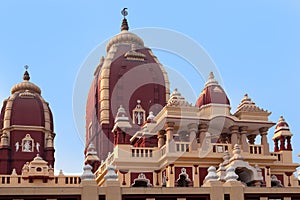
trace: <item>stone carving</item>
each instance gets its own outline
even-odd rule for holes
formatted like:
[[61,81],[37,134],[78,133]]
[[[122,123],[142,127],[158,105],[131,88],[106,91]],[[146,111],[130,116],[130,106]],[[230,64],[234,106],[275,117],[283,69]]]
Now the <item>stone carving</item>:
[[237,181],[238,177],[238,176],[235,172],[235,168],[231,166],[228,168],[227,167],[225,179],[227,183],[228,182],[233,181]]
[[81,174],[81,179],[82,181],[89,180],[95,180],[95,176],[92,172],[92,167],[88,164],[86,165],[85,165],[83,169],[84,169],[84,171],[82,175]]
[[221,162],[217,171],[217,176],[218,174],[219,178],[218,180],[224,182],[225,182],[226,170],[225,165],[222,163]]
[[271,187],[283,187],[283,186],[280,180],[279,181],[276,175],[271,175]]
[[33,152],[34,142],[33,138],[31,138],[30,134],[26,134],[26,135],[22,140],[22,152]]
[[40,150],[39,151],[40,145],[37,141],[36,145],[36,149],[38,153]]
[[188,173],[187,175],[186,170],[185,168],[181,168],[181,174],[180,172],[179,177],[176,181],[178,186],[181,187],[188,187],[191,182],[191,180],[189,178]]
[[109,165],[107,168],[107,173],[104,177],[105,180],[118,180],[118,176],[115,171],[115,167],[113,165]]
[[259,112],[268,113],[268,111],[260,108],[257,106],[255,104],[251,99],[251,98],[248,97],[248,94],[245,94],[243,99],[241,101],[240,105],[239,105],[237,110],[236,113],[241,112]]
[[27,140],[25,140],[23,144],[23,151],[26,152],[31,152],[32,151],[31,148],[32,150],[32,145],[31,141]]
[[135,124],[142,125],[144,123],[145,119],[145,111],[142,107],[141,105],[141,101],[139,100],[137,100],[137,104],[135,108],[134,108],[132,112],[133,113],[132,120],[133,118],[133,123]]
[[16,142],[15,144],[16,152],[20,151],[19,150],[20,145],[19,142]]
[[216,168],[214,166],[210,166],[207,171],[208,171],[208,173],[204,180],[204,182],[211,181],[218,181],[219,177],[216,172]]
[[185,99],[177,89],[176,87],[171,95],[170,99],[168,101],[167,106],[171,106],[186,107],[192,107],[192,104],[188,103]]
[[144,173],[140,173],[138,176],[138,178],[134,179],[134,183],[131,185],[134,187],[152,187],[152,184],[151,184],[149,179],[147,179]]

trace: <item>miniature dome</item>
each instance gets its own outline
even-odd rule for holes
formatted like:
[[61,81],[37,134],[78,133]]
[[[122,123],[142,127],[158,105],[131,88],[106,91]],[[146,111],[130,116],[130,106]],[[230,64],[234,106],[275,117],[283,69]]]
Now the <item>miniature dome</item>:
[[288,124],[283,117],[284,116],[280,116],[280,117],[276,125],[275,132],[275,133],[279,131],[280,130],[289,130],[289,125]]
[[8,99],[4,101],[0,117],[1,115],[0,124],[1,128],[6,128],[10,126],[16,125],[35,126],[40,126],[44,127],[53,131],[53,119],[51,111],[48,104],[41,96],[41,89],[33,83],[29,82],[30,78],[27,69],[26,70],[23,77],[24,81],[13,86],[11,90],[11,95]]
[[211,72],[209,75],[208,81],[206,82],[205,87],[202,91],[199,97],[196,102],[196,106],[199,107],[209,104],[223,104],[230,105],[229,99],[228,98],[224,90],[218,83],[214,78],[214,74]]

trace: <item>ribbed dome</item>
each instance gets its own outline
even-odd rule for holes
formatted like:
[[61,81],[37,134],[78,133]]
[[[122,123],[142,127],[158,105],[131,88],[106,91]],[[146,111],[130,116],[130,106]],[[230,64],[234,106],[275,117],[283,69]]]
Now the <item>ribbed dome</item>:
[[41,92],[41,89],[37,86],[34,84],[30,82],[29,83],[30,77],[30,76],[27,70],[28,68],[27,64],[25,67],[26,70],[23,76],[23,82],[19,83],[12,87],[11,92],[11,94],[13,94],[18,91],[32,91],[38,93],[40,96]]
[[196,102],[196,106],[199,107],[209,104],[223,104],[230,105],[230,102],[224,90],[218,83],[214,78],[214,74],[211,72],[209,76],[209,78],[205,85],[205,87],[202,91],[199,97]]
[[39,87],[32,83],[28,81],[24,80],[23,82],[19,83],[12,87],[11,92],[11,94],[13,94],[18,91],[24,91],[28,90],[29,91],[33,91],[39,94],[41,94],[41,89]]
[[51,111],[48,104],[41,96],[41,89],[37,86],[29,81],[30,79],[29,74],[26,70],[23,77],[24,81],[13,86],[11,90],[11,95],[3,104],[1,112],[1,118],[0,120],[2,128],[7,128],[14,125],[31,126],[35,126],[44,127],[49,130],[53,131],[53,119]]
[[132,45],[133,44],[137,45],[137,47],[144,47],[144,43],[142,39],[140,37],[133,33],[126,30],[124,30],[122,31],[111,39],[107,44],[106,48],[106,52],[108,52],[113,45],[116,44],[128,44]]
[[280,117],[276,125],[275,132],[276,133],[280,130],[289,130],[289,126],[288,124],[283,117],[284,116],[280,116]]

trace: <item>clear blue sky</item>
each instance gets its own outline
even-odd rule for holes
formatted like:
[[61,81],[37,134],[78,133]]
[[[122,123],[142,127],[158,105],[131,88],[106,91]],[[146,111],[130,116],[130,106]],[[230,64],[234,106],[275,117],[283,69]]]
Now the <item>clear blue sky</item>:
[[[203,47],[215,63],[220,73],[226,91],[231,101],[232,113],[246,92],[257,105],[272,112],[270,120],[277,122],[279,116],[283,115],[289,124],[293,135],[294,161],[300,161],[296,156],[300,151],[300,147],[296,145],[300,138],[299,108],[300,86],[298,79],[300,72],[300,2],[296,0],[285,0],[219,1],[188,1],[184,2],[164,1],[144,1],[54,0],[31,0],[26,1],[12,0],[0,2],[0,97],[1,101],[9,96],[11,87],[22,80],[25,64],[30,66],[31,81],[41,87],[43,97],[49,102],[53,112],[55,121],[56,168],[69,172],[82,172],[84,146],[80,138],[73,118],[72,97],[77,74],[82,64],[93,49],[106,40],[119,32],[121,20],[120,10],[126,6],[129,10],[128,20],[130,28],[158,27],[171,29],[189,36]],[[162,52],[157,52],[158,56],[162,63],[168,66],[184,67],[185,63],[174,59]],[[198,81],[191,81],[195,92],[200,92],[203,87],[204,79]],[[273,128],[269,132],[269,139],[273,134]],[[178,87],[177,83],[173,83],[171,88]],[[83,99],[87,94],[82,94]]]

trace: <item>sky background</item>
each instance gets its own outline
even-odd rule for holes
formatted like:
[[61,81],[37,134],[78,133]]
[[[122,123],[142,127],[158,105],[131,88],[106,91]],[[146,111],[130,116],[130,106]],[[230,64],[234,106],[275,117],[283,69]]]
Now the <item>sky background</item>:
[[[272,112],[270,120],[276,123],[282,114],[288,123],[293,134],[292,142],[294,150],[294,162],[300,162],[297,156],[300,151],[299,143],[300,133],[299,113],[300,85],[298,81],[300,73],[300,2],[296,0],[211,1],[189,1],[181,2],[152,0],[145,1],[55,0],[29,0],[25,1],[11,0],[0,2],[0,97],[1,101],[9,96],[11,87],[22,80],[25,65],[29,65],[31,81],[41,87],[44,99],[49,102],[54,115],[56,136],[55,140],[56,158],[55,168],[71,173],[82,173],[84,144],[82,140],[83,131],[76,126],[73,115],[73,93],[77,75],[86,59],[95,48],[119,32],[122,18],[120,12],[123,7],[127,7],[129,13],[128,18],[130,29],[149,27],[157,27],[176,31],[189,37],[203,47],[216,65],[221,77],[224,87],[231,102],[233,114],[243,96],[246,92],[257,105]],[[167,66],[173,66],[179,71],[188,67],[189,63],[165,52],[155,51],[161,63]],[[202,76],[199,80],[192,80],[191,84],[197,97],[203,88],[205,80]],[[269,142],[273,148],[272,136],[274,132],[273,128],[269,130]],[[171,88],[180,87],[180,83],[171,81]],[[87,93],[82,92],[82,101],[85,101]],[[197,99],[187,98],[192,104]]]

